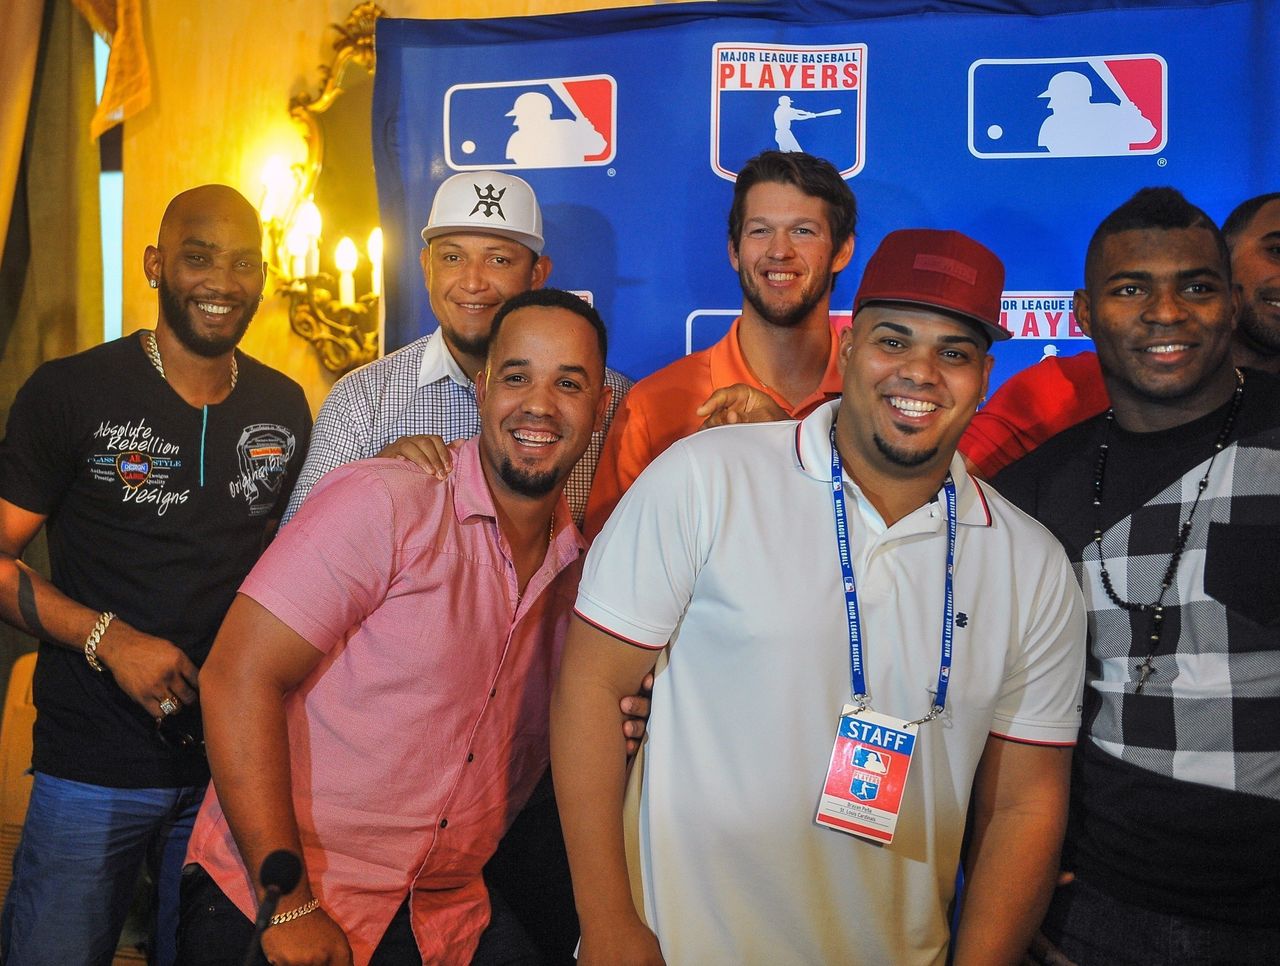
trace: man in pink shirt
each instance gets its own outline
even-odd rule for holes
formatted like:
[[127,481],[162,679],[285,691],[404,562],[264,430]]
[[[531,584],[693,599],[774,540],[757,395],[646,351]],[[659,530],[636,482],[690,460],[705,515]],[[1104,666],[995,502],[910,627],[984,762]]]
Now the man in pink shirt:
[[251,918],[264,891],[256,877],[265,857],[282,848],[303,857],[302,882],[283,897],[262,942],[270,963],[362,964],[519,962],[509,949],[489,951],[479,942],[491,915],[480,870],[547,766],[549,696],[577,586],[583,543],[560,491],[606,411],[609,391],[604,383],[605,329],[594,310],[569,293],[543,289],[516,296],[496,314],[486,370],[477,382],[481,436],[452,446],[455,471],[443,482],[409,461],[367,459],[328,474],[247,579],[226,618],[201,677],[209,760],[214,779],[192,836],[183,911],[181,958],[190,963],[238,962],[252,935]]

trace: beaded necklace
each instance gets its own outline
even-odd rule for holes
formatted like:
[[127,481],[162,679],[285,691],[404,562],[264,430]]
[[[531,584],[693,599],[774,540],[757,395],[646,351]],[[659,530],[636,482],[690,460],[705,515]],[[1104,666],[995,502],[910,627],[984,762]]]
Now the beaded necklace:
[[1225,446],[1238,414],[1243,394],[1244,374],[1236,369],[1236,385],[1228,413],[1214,445],[1214,450],[1204,474],[1198,483],[1196,495],[1187,518],[1180,526],[1155,602],[1139,603],[1122,599],[1115,591],[1103,554],[1100,512],[1111,425],[1114,421],[1114,409],[1108,409],[1105,418],[1103,439],[1100,443],[1095,471],[1093,505],[1095,509],[1095,525],[1093,541],[1097,549],[1102,586],[1112,603],[1128,612],[1150,614],[1148,653],[1142,662],[1134,667],[1140,675],[1134,693],[1141,694],[1149,678],[1157,672],[1152,662],[1160,644],[1164,614],[1163,599],[1174,581],[1179,563],[1192,529],[1192,521],[1209,481],[1209,477],[1217,455]]

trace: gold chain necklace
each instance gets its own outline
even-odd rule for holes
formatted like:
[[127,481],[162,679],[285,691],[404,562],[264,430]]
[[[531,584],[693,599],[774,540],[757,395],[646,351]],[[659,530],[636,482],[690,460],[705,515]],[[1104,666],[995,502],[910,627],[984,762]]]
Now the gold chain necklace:
[[[145,329],[142,333],[142,342],[146,355],[157,372],[167,381],[167,377],[163,365],[154,331]],[[230,370],[230,389],[234,391],[238,378],[238,363],[233,351]]]
[[[553,510],[549,528],[547,552],[549,552],[554,541],[555,527],[554,510]],[[517,587],[517,606],[521,603],[525,592]]]

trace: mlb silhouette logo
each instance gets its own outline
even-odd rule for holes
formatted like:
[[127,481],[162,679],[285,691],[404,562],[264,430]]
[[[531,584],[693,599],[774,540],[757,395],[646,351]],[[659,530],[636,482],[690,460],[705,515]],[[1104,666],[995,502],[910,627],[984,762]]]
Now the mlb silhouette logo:
[[969,69],[969,150],[975,157],[985,158],[1098,157],[1159,154],[1167,142],[1167,64],[1160,55],[1151,54],[1101,55],[1081,58],[989,59],[975,61]]
[[457,171],[596,166],[610,164],[616,156],[616,117],[617,83],[612,76],[604,74],[508,82],[453,85],[446,91],[443,103],[445,159],[449,167]]
[[888,773],[889,765],[891,758],[889,754],[859,743],[854,749],[851,756],[851,762],[853,766],[878,775],[884,775]]
[[748,159],[767,149],[814,154],[829,159],[846,179],[858,173],[864,165],[866,58],[866,44],[803,46],[722,43],[714,45],[712,54],[711,167],[716,174],[732,182]]

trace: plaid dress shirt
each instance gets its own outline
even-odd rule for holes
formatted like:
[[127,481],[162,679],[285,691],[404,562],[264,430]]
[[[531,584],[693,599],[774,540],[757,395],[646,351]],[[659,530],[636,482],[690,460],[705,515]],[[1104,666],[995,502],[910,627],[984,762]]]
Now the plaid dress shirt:
[[[480,424],[474,384],[466,377],[436,332],[346,375],[336,382],[317,416],[307,456],[282,521],[287,523],[315,484],[328,471],[340,465],[374,456],[388,444],[406,435],[436,434],[448,442],[478,435]],[[606,369],[605,382],[613,391],[602,431],[594,434],[586,452],[571,473],[564,489],[576,524],[581,528],[590,486],[605,435],[620,402],[634,382],[613,369]]]

